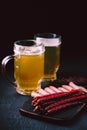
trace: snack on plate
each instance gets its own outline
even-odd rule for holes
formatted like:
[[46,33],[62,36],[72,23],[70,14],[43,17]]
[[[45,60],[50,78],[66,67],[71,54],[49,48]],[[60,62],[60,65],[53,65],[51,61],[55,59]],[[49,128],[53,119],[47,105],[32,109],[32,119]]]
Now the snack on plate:
[[31,94],[32,98],[33,96],[32,104],[35,108],[34,107],[34,111],[39,110],[43,113],[47,115],[48,114],[50,114],[63,109],[69,107],[74,106],[80,104],[87,103],[87,91],[84,87],[80,86],[77,85],[72,82],[68,82],[70,83],[67,85],[62,85],[62,86],[57,88],[54,86],[47,86],[47,87],[43,89],[41,88],[36,91],[38,92],[34,92],[34,90]]

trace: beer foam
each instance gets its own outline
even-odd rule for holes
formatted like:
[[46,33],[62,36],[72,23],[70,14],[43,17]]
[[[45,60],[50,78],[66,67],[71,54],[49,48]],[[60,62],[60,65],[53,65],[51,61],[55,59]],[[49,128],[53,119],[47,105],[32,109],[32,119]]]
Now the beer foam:
[[43,46],[38,46],[36,45],[32,47],[26,47],[28,46],[23,47],[25,46],[14,45],[14,53],[18,55],[39,55],[43,53],[44,53],[45,50]]
[[60,38],[43,38],[37,37],[36,40],[37,44],[43,43],[42,44],[45,46],[49,46],[47,47],[51,46],[49,47],[55,46],[59,46],[61,43]]

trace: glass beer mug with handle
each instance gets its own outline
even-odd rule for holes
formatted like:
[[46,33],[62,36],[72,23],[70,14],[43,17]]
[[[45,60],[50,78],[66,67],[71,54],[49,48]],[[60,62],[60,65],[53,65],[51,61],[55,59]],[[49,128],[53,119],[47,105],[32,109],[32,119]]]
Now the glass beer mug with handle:
[[60,54],[61,40],[61,36],[54,33],[39,33],[34,35],[35,40],[39,43],[40,42],[44,44],[45,48],[44,64],[44,76],[43,80],[45,81],[56,80],[57,78],[56,72],[58,71],[60,64]]
[[6,56],[2,61],[2,67],[1,65],[2,73],[5,74],[6,74],[6,66],[9,60],[13,59],[14,57],[14,73],[15,83],[14,83],[9,79],[10,82],[16,87],[16,91],[20,94],[25,95],[30,95],[32,91],[36,91],[41,85],[42,77],[43,79],[44,69],[44,53],[45,49],[43,45],[44,44],[37,44],[35,40],[20,40],[22,41],[18,41],[14,42],[14,55]]

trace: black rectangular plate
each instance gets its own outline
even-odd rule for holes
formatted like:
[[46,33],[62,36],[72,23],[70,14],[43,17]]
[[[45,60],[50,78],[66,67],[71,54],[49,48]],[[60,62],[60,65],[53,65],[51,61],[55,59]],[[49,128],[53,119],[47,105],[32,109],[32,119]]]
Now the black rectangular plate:
[[[34,107],[32,105],[32,98],[30,95],[28,101],[26,101],[23,105],[20,110],[20,113],[25,116],[38,119],[46,121],[49,121],[53,123],[53,122],[56,123],[64,123],[64,124],[68,122],[69,125],[69,122],[73,122],[73,121],[75,122],[81,114],[81,111],[85,109],[82,108],[85,108],[83,107],[87,105],[85,104],[79,104],[75,106],[70,107],[66,109],[64,109],[60,111],[55,113],[56,114],[50,115],[46,115],[39,113],[41,112],[36,112],[32,111],[34,110]],[[69,84],[70,80],[71,81],[78,85],[83,86],[87,88],[87,79],[86,77],[76,76],[71,76],[70,74],[68,75],[63,76],[63,74],[60,74],[58,77],[58,79],[48,84],[49,83],[43,82],[42,84],[42,88],[46,87],[48,85],[52,85],[56,87],[58,87],[58,85],[60,86],[64,84]]]
[[25,116],[33,118],[38,119],[45,121],[49,121],[57,123],[60,122],[62,123],[65,122],[63,123],[71,121],[75,116],[76,118],[76,114],[77,116],[78,114],[82,109],[85,105],[86,104],[79,104],[75,106],[65,109],[64,109],[61,111],[54,113],[56,114],[50,115],[44,115],[38,112],[34,112],[33,109],[34,111],[34,107],[32,105],[32,97],[29,97],[29,100],[24,103],[20,110],[20,113]]

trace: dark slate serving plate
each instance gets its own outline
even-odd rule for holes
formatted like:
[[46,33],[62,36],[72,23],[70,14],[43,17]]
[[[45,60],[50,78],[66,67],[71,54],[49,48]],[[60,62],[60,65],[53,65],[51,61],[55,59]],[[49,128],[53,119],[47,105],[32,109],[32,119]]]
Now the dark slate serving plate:
[[20,109],[20,113],[25,116],[34,118],[47,121],[56,122],[56,123],[61,122],[61,123],[69,121],[73,119],[82,109],[83,107],[84,109],[85,104],[80,104],[72,107],[66,108],[68,109],[64,109],[61,111],[57,112],[54,114],[50,115],[46,115],[39,113],[41,112],[36,112],[32,111],[34,110],[34,108],[31,103],[32,102],[32,98],[30,97],[29,96],[29,100],[24,103],[23,105]]
[[[42,114],[39,112],[32,111],[34,110],[34,107],[32,105],[32,98],[30,95],[28,101],[26,101],[20,109],[20,113],[25,116],[38,119],[42,120],[47,121],[58,123],[64,123],[72,121],[74,121],[73,118],[74,120],[76,116],[76,119],[80,113],[80,111],[85,110],[83,109],[85,105],[86,106],[85,102],[84,104],[80,104],[64,109],[51,115],[46,115]],[[67,84],[71,81],[77,84],[77,85],[81,85],[87,88],[87,78],[75,76],[74,77],[72,76],[67,76],[69,77],[65,77],[61,78],[61,76],[58,80],[48,83],[50,84],[46,84],[46,83],[42,85],[42,89],[43,88],[47,86],[52,85],[58,87],[58,85],[61,86],[63,84]]]

